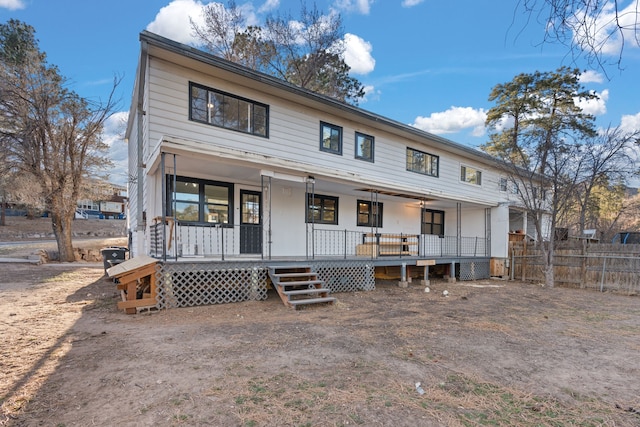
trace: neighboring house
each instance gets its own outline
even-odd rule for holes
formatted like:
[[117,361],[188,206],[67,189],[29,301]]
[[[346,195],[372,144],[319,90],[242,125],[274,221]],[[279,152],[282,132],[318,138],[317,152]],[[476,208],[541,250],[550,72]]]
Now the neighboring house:
[[127,191],[126,187],[111,183],[95,181],[100,188],[103,188],[102,195],[95,199],[82,199],[77,201],[76,219],[122,219],[126,216],[127,196]]
[[368,280],[376,266],[409,267],[427,259],[447,267],[450,278],[467,279],[488,277],[490,258],[507,258],[509,235],[514,220],[505,179],[494,159],[484,153],[353,106],[301,89],[285,82],[145,31],[141,35],[141,52],[127,130],[130,165],[129,204],[132,256],[151,255],[170,265],[200,261],[192,270],[216,269],[216,263],[240,262],[266,268],[276,262],[332,262],[336,270],[342,261],[366,270]]

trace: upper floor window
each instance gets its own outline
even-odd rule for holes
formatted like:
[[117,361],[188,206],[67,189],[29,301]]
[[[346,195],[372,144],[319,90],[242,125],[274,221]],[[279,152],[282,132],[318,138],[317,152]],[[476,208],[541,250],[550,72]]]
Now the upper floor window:
[[367,161],[372,162],[374,161],[374,138],[375,137],[357,132],[355,134],[355,158],[358,159]]
[[383,204],[369,201],[361,200],[357,200],[357,226],[366,226],[382,228],[383,208]]
[[431,176],[438,177],[439,171],[439,157],[434,155],[433,155],[407,147],[406,156],[406,166],[407,170]]
[[338,225],[338,197],[313,194],[314,195],[307,193],[307,208],[306,221],[307,223],[330,224]]
[[499,182],[499,190],[503,192],[509,191],[508,190],[508,181],[506,177],[500,177]]
[[268,137],[268,119],[269,107],[264,104],[196,84],[190,82],[190,120],[211,124],[215,126],[264,137]]
[[175,181],[175,189],[173,176],[168,176],[167,214],[185,222],[203,222],[223,224],[232,224],[233,204],[233,184],[178,176]]
[[481,185],[482,172],[478,169],[466,166],[461,166],[461,175],[460,177],[461,181],[477,185]]
[[323,122],[320,122],[320,150],[336,154],[342,155],[342,127]]

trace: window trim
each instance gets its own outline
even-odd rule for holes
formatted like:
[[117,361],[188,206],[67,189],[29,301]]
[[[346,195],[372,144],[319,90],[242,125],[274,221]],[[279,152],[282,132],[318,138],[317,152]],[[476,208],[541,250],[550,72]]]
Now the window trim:
[[[195,178],[186,176],[175,176],[176,182],[189,183],[194,183],[198,184],[198,221],[177,220],[183,223],[196,224],[217,224],[223,227],[233,227],[234,223],[234,184],[232,183]],[[205,201],[205,185],[222,187],[226,187],[228,191],[228,206],[227,223],[219,222],[210,222],[205,220],[205,207],[210,204]],[[165,211],[167,216],[174,217],[174,200],[173,195],[176,191],[173,189],[174,175],[167,175],[167,184],[166,188],[167,194]]]
[[[343,149],[343,128],[340,126],[331,124],[327,122],[322,121],[320,122],[319,147],[320,151],[321,151],[338,155],[342,155]],[[338,144],[339,146],[337,150],[332,150],[334,149],[324,147],[323,141],[324,129],[325,127],[338,131],[339,140]]]
[[[356,202],[356,222],[357,226],[372,227],[379,228],[383,228],[383,203],[377,202],[373,202],[369,200],[362,200],[358,199]],[[360,221],[360,204],[366,204],[368,207],[368,222],[364,223]],[[377,206],[377,216],[372,213],[372,208],[375,203]],[[377,218],[377,224],[373,224],[373,217]]]
[[[354,139],[354,158],[360,160],[369,162],[374,163],[375,143],[375,137],[371,135],[365,134],[361,132],[356,131]],[[371,141],[370,158],[363,156],[358,156],[358,146],[359,148],[358,139],[360,137],[365,138],[369,138]]]
[[[189,81],[189,120],[198,123],[206,124],[215,127],[269,139],[269,105],[262,103],[227,92]],[[252,106],[251,111],[251,131],[249,131],[212,123],[210,119],[202,120],[194,118],[193,109],[193,87],[206,91],[207,95],[207,102],[209,102],[210,93],[214,93],[248,103]],[[264,134],[255,131],[255,106],[263,107],[265,110],[265,125]],[[207,114],[209,117],[209,108],[207,108]]]
[[[312,224],[310,223],[317,224],[338,225],[339,207],[339,197],[335,196],[331,196],[313,193],[306,193],[305,219],[305,223]],[[323,219],[324,208],[324,204],[325,200],[331,200],[335,202],[335,215],[333,221],[327,221]],[[313,216],[311,214],[311,199],[312,197],[320,199],[320,211],[319,220],[313,220]]]
[[[439,178],[439,156],[435,155],[419,150],[410,147],[406,147],[406,170],[411,172],[418,173],[422,175],[434,177]],[[409,151],[427,156],[431,159],[431,169],[433,169],[433,162],[435,161],[436,168],[435,166],[436,171],[429,173],[425,171],[410,168],[409,161]]]
[[[464,164],[460,164],[460,181],[466,184],[474,185],[482,188],[482,179],[483,171],[476,167],[471,166]],[[471,170],[475,171],[476,181],[480,182],[473,182],[467,179],[467,170]]]

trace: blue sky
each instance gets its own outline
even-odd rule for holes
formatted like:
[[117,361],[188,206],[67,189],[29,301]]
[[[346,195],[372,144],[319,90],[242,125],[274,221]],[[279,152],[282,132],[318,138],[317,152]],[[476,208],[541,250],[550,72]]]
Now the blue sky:
[[[367,97],[358,105],[365,109],[475,148],[486,141],[485,112],[494,105],[488,101],[488,95],[496,84],[508,82],[519,73],[554,70],[563,65],[585,69],[583,84],[599,95],[599,99],[583,107],[596,116],[599,127],[622,126],[627,129],[640,129],[640,48],[636,45],[625,46],[621,70],[615,65],[606,68],[607,76],[600,70],[590,70],[585,62],[574,63],[565,46],[543,43],[544,25],[516,10],[516,2],[464,0],[315,0],[321,11],[337,10],[342,16],[348,49],[345,58],[353,73],[367,88]],[[70,81],[70,87],[82,96],[92,99],[106,99],[115,74],[124,77],[116,95],[121,99],[120,112],[109,122],[105,132],[105,140],[111,144],[111,155],[116,165],[111,174],[111,181],[125,184],[126,146],[120,135],[129,106],[139,51],[138,33],[146,29],[187,44],[193,43],[188,17],[198,20],[201,7],[209,2],[205,0],[102,0],[0,0],[0,23],[15,18],[34,26],[42,50]],[[290,12],[295,18],[300,10],[300,0],[266,0],[247,2],[236,0],[250,18],[259,24],[267,13]],[[638,0],[623,0],[621,5],[638,7]]]

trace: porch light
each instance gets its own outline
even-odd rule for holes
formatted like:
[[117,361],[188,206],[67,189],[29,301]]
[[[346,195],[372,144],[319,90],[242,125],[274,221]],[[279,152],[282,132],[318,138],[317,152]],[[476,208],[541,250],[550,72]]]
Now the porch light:
[[306,178],[306,182],[310,184],[314,184],[315,182],[315,178],[313,176],[309,176]]

